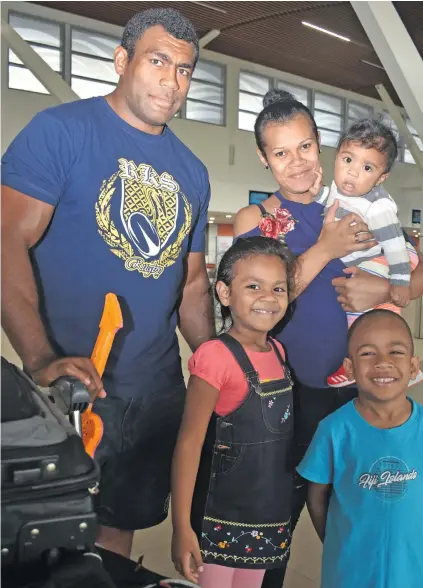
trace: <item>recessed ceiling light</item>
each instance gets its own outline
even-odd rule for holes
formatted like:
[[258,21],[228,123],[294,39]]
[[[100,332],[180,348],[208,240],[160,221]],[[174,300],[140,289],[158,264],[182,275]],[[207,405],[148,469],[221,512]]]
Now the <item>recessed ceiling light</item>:
[[214,224],[214,221],[213,220],[209,220],[209,224]]
[[318,31],[337,38],[346,42],[351,42],[351,39],[333,32],[329,30],[322,28],[311,23],[305,21],[301,21],[303,25],[309,27]]
[[226,218],[232,218],[232,215],[228,214],[227,216],[226,214]]
[[208,220],[213,221],[215,220],[215,217],[209,217],[211,218]]

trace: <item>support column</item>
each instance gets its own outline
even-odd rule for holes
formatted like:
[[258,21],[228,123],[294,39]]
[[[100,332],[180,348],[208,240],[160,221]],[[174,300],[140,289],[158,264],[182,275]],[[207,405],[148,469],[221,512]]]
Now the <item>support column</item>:
[[368,36],[371,43],[379,58],[419,136],[423,139],[423,62],[409,34],[394,7],[393,2],[386,1],[352,1],[351,4]]
[[420,149],[402,117],[399,108],[394,103],[388,93],[383,84],[377,84],[376,88],[390,115],[396,125],[415,161],[417,167],[423,178],[423,153]]

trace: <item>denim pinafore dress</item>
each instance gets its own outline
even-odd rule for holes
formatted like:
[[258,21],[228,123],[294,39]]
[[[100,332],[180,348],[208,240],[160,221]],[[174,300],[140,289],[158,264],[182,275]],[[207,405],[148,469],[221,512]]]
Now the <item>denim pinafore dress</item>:
[[221,417],[214,414],[211,420],[204,445],[194,494],[191,520],[193,528],[197,534],[204,562],[239,568],[269,569],[285,565],[289,555],[291,539],[290,524],[293,483],[292,450],[293,426],[293,403],[292,382],[289,370],[274,342],[269,340],[284,370],[284,378],[267,382],[260,382],[259,377],[241,344],[227,333],[218,338],[232,353],[243,371],[248,382],[248,393],[241,406],[229,414]]

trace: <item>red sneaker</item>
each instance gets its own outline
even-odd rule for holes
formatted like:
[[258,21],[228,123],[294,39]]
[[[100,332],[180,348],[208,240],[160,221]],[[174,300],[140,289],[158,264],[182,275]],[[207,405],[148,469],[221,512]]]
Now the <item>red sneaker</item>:
[[355,383],[355,380],[350,380],[347,378],[343,365],[334,373],[328,377],[327,382],[329,387],[339,388],[351,385]]

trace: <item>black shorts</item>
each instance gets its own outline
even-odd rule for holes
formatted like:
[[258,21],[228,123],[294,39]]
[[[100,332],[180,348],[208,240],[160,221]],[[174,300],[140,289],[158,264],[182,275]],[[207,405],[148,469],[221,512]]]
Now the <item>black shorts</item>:
[[95,508],[101,525],[126,530],[144,529],[158,524],[167,518],[170,492],[170,472],[173,453],[183,411],[186,390],[183,381],[178,380],[175,385],[169,384],[158,389],[143,399],[122,399],[110,396],[96,401],[94,411],[102,417],[104,428],[103,438],[94,455],[101,468],[101,475],[99,492],[95,497]]
[[[308,387],[299,383],[294,388],[294,435],[293,464],[295,469],[300,464],[311,442],[319,422],[348,402],[357,397],[357,389],[353,387],[333,388],[325,388],[321,389]],[[306,500],[307,490],[307,481],[296,472],[295,489],[293,501],[292,528],[295,528]]]

